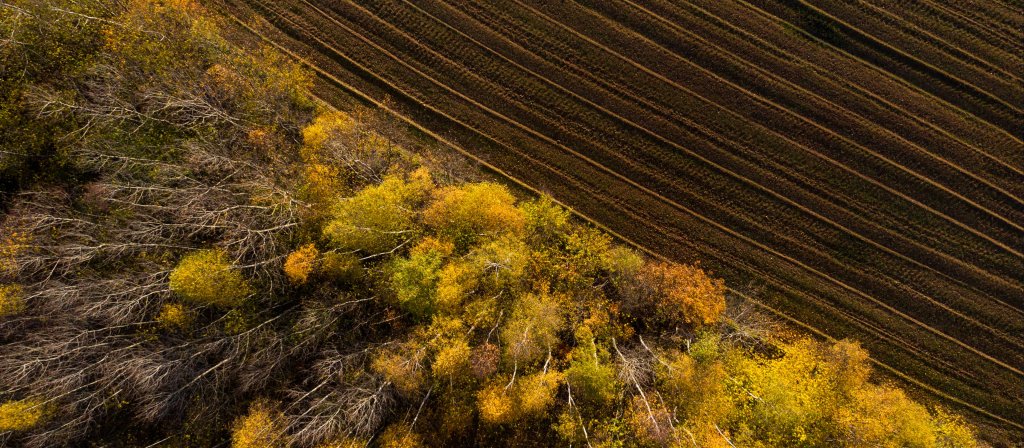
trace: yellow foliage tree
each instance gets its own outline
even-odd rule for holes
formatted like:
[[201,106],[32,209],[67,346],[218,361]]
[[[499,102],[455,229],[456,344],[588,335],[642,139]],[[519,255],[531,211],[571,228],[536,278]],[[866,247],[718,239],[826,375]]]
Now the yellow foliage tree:
[[469,374],[469,363],[471,352],[470,348],[467,342],[460,340],[454,341],[439,350],[435,357],[432,365],[432,369],[434,377],[439,379],[452,380]]
[[511,422],[515,418],[513,397],[505,391],[505,386],[496,382],[486,386],[477,393],[477,405],[480,417],[483,422],[490,424],[503,424]]
[[538,360],[552,349],[558,342],[558,332],[564,328],[566,323],[563,298],[546,293],[529,293],[516,300],[509,321],[502,330],[501,337],[506,353],[513,361],[520,364]]
[[437,199],[433,201],[424,213],[424,221],[444,238],[454,242],[458,251],[465,250],[482,236],[493,236],[505,233],[521,234],[524,227],[523,212],[515,207],[515,199],[506,187],[499,184],[484,182],[444,188],[437,195]]
[[319,161],[323,156],[319,153],[329,141],[343,135],[351,134],[355,131],[357,123],[349,114],[339,111],[329,111],[318,115],[307,127],[303,128],[302,132],[304,147],[301,151],[302,158],[309,163]]
[[431,238],[426,238],[411,250],[408,258],[401,258],[394,261],[390,278],[390,285],[400,306],[417,318],[427,318],[435,312],[435,297],[441,269],[445,259],[451,251],[451,245]]
[[371,364],[372,369],[390,382],[401,395],[408,397],[414,396],[422,389],[424,382],[422,363],[425,350],[414,346],[385,350],[375,356]]
[[439,273],[436,288],[436,303],[439,308],[448,312],[453,312],[458,310],[463,301],[477,286],[477,272],[472,265],[462,262],[452,262],[443,267]]
[[251,405],[247,414],[234,422],[231,439],[232,448],[282,448],[286,446],[282,414],[274,409],[267,401],[257,401]]
[[317,266],[319,252],[313,243],[309,243],[290,253],[287,257],[284,264],[284,271],[289,280],[294,284],[298,285],[305,284]]
[[220,250],[213,249],[196,251],[182,258],[171,273],[169,286],[171,290],[187,300],[203,305],[210,304],[225,307],[239,306],[240,302],[254,291],[242,274],[235,270],[228,259],[227,254]]
[[575,337],[578,345],[573,348],[569,355],[570,365],[565,371],[565,378],[577,403],[600,407],[610,404],[615,397],[619,388],[615,370],[607,361],[608,355],[606,351],[598,348],[593,333],[589,327],[584,326],[577,329]]
[[516,403],[519,415],[525,417],[543,417],[548,410],[554,405],[558,388],[563,379],[562,373],[553,370],[544,371],[525,376],[518,380],[516,386]]
[[840,407],[836,416],[836,423],[845,434],[846,446],[859,448],[876,447],[909,447],[916,448],[935,447],[937,440],[931,424],[931,416],[923,406],[908,399],[901,390],[887,387],[871,386],[853,392],[852,401],[849,405]]
[[325,236],[340,250],[359,250],[365,253],[374,254],[389,252],[415,236],[417,211],[433,187],[433,182],[425,168],[411,173],[406,180],[399,176],[387,176],[382,183],[365,188],[352,197],[342,201],[335,207],[332,220],[328,222],[323,231]]
[[42,422],[45,416],[45,406],[41,400],[31,399],[8,401],[0,405],[0,432],[11,431],[22,431],[30,429]]
[[409,428],[399,423],[395,423],[385,429],[379,438],[378,443],[379,448],[418,448],[423,446],[422,436],[414,432]]
[[706,272],[695,266],[664,262],[650,262],[632,277],[618,283],[626,301],[625,306],[632,311],[644,313],[646,320],[668,326],[688,325],[697,327],[714,323],[718,321],[725,309],[725,289],[724,281],[710,277]]
[[936,437],[936,446],[939,448],[975,448],[979,446],[977,440],[974,430],[965,422],[963,418],[957,415],[949,413],[944,409],[938,406],[933,413],[933,418],[934,430]]

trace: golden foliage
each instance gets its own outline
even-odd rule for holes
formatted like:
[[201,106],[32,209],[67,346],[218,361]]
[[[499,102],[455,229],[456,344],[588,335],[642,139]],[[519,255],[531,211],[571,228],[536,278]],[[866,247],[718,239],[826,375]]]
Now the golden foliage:
[[931,426],[929,413],[923,406],[912,401],[900,390],[887,387],[871,387],[854,391],[851,405],[840,407],[836,416],[837,424],[846,434],[847,447],[934,447],[937,441]]
[[234,269],[227,258],[227,254],[220,250],[213,249],[196,251],[183,257],[171,273],[169,286],[171,290],[187,300],[204,305],[209,304],[225,307],[237,306],[245,298],[253,292],[251,287],[241,273]]
[[961,417],[950,413],[941,407],[937,407],[933,413],[933,421],[936,438],[936,446],[940,448],[975,448],[979,446],[975,433],[968,423]]
[[409,428],[399,423],[395,423],[385,429],[378,439],[378,446],[381,448],[418,448],[423,446],[422,437],[414,432]]
[[514,404],[513,399],[506,391],[503,385],[495,383],[486,386],[477,393],[477,406],[481,420],[486,423],[491,424],[502,424],[511,422],[514,417]]
[[700,268],[695,266],[663,262],[652,262],[643,267],[631,281],[624,282],[623,288],[632,301],[631,306],[646,313],[653,311],[652,320],[660,320],[666,325],[673,326],[683,324],[699,327],[717,322],[725,309],[725,286],[723,280],[713,278]]
[[12,231],[8,233],[0,244],[0,273],[5,273],[14,274],[18,268],[16,258],[23,253],[29,246],[29,235],[23,232]]
[[433,374],[435,378],[444,379],[451,379],[465,375],[468,373],[469,362],[471,353],[468,343],[460,340],[451,342],[448,346],[441,348],[436,355],[433,362],[432,367]]
[[554,370],[550,370],[546,372],[539,372],[525,376],[516,381],[516,402],[519,415],[525,417],[542,417],[554,405],[558,388],[562,381],[563,377],[561,373]]
[[470,264],[458,262],[448,263],[438,274],[438,279],[436,287],[436,303],[439,308],[446,311],[451,312],[458,310],[463,301],[477,285],[477,280],[476,271]]
[[22,431],[30,429],[34,427],[43,421],[45,414],[45,406],[41,400],[31,399],[8,401],[0,405],[0,432],[9,431]]
[[521,234],[524,227],[523,212],[515,207],[515,199],[505,186],[498,184],[485,182],[453,187],[447,187],[438,192],[437,197],[424,212],[423,220],[440,235],[453,242],[459,250],[464,250],[482,236],[493,236],[505,233]]
[[313,122],[302,130],[303,142],[305,146],[302,150],[301,154],[304,160],[308,162],[315,162],[321,157],[319,151],[330,139],[335,138],[339,135],[343,135],[351,133],[355,130],[356,122],[351,116],[343,112],[337,111],[331,111],[317,115]]
[[506,350],[506,354],[514,360],[521,363],[525,362],[536,361],[549,352],[558,342],[558,332],[564,328],[566,323],[565,317],[564,298],[547,293],[529,293],[516,300],[509,322],[503,328],[501,338]]
[[406,349],[388,350],[383,351],[374,358],[371,364],[372,369],[391,383],[400,394],[407,397],[416,395],[422,388],[424,381],[423,369],[421,363],[424,351],[411,347]]
[[234,422],[231,436],[232,448],[282,448],[286,446],[284,438],[283,415],[277,411],[268,403],[264,401],[257,401],[251,405],[247,414]]
[[290,253],[286,258],[283,269],[287,277],[292,283],[298,285],[305,284],[316,268],[319,252],[313,243],[309,243]]
[[371,254],[383,253],[393,250],[405,241],[414,238],[416,230],[415,218],[419,207],[433,188],[433,182],[425,168],[411,173],[406,180],[399,176],[387,176],[382,183],[365,188],[355,195],[340,202],[335,208],[332,219],[324,228],[323,233],[339,250],[359,250]]
[[19,313],[25,310],[26,305],[22,286],[15,284],[8,284],[6,285],[0,285],[0,317],[12,315]]
[[185,305],[176,303],[171,303],[163,305],[155,320],[160,326],[169,330],[187,330],[192,324],[193,317]]

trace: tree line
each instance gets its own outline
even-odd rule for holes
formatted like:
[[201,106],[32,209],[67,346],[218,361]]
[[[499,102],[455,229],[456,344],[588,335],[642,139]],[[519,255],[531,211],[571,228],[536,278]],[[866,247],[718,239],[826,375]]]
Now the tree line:
[[699,266],[648,260],[544,198],[521,195],[369,110],[335,111],[312,100],[310,75],[271,49],[228,41],[222,19],[189,1],[21,0],[0,4],[0,132],[0,182],[4,211],[0,240],[0,443],[12,446],[170,446],[295,447],[542,446],[642,447],[681,446],[977,446],[972,428],[952,412],[915,402],[894,386],[873,381],[867,353],[854,342],[820,343],[785,328],[727,298],[725,285]]

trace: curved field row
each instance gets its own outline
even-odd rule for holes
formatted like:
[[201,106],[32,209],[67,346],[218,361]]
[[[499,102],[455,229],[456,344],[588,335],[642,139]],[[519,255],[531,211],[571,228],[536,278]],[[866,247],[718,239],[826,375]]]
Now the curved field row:
[[909,29],[903,23],[896,21],[883,9],[866,5],[824,0],[812,0],[803,3],[825,12],[833,18],[855,29],[872,40],[884,45],[890,50],[915,63],[923,64],[931,70],[943,73],[1002,102],[1019,115],[1022,95],[1020,85],[1020,79],[1013,75],[1002,77],[997,76],[993,67],[954,49],[937,47],[934,39],[930,42],[925,40],[927,34]]
[[955,2],[948,2],[948,7],[964,15],[972,18],[983,26],[989,27],[995,31],[1011,38],[1024,28],[1024,14],[1021,14],[1019,2],[1011,6],[997,0],[990,1],[986,0],[979,1],[975,0],[962,0]]
[[[816,299],[824,316],[836,314],[836,306],[848,307],[848,315],[833,315],[838,318],[833,325],[870,316],[877,324],[867,323],[846,329],[846,334],[861,334],[873,324],[897,332],[901,337],[877,335],[889,343],[874,344],[883,355],[908,342],[928,348],[921,357],[941,355],[946,361],[930,363],[939,367],[943,374],[915,361],[913,356],[902,355],[915,378],[927,378],[928,384],[949,384],[951,398],[998,419],[1000,414],[1017,418],[1011,402],[999,397],[990,401],[983,400],[991,384],[1003,384],[1010,388],[1020,383],[1019,379],[997,376],[982,366],[989,362],[953,345],[945,351],[937,335],[891,319],[887,310],[849,299],[848,292],[821,289],[820,280],[800,266],[791,267],[765,256],[763,249],[739,238],[743,235],[729,232],[729,227],[716,228],[709,244],[701,237],[682,238],[681,235],[700,235],[702,226],[712,224],[696,216],[687,218],[676,210],[641,197],[632,185],[615,186],[626,181],[594,170],[596,166],[580,165],[573,155],[568,159],[556,142],[528,135],[525,130],[501,123],[500,118],[475,111],[473,103],[463,103],[451,96],[396,71],[387,70],[383,75],[358,70],[379,69],[377,65],[359,68],[351,61],[334,70],[357,70],[359,79],[373,77],[372,86],[392,85],[386,89],[392,95],[408,95],[408,103],[418,107],[443,107],[446,111],[435,110],[456,124],[502,144],[502,151],[491,151],[487,153],[496,166],[514,167],[528,186],[544,186],[558,197],[570,199],[566,202],[575,209],[596,211],[600,222],[641,234],[647,247],[686,247],[698,257],[720,265],[734,279],[737,273],[753,272],[784,286],[796,282],[811,293],[790,299],[798,304],[819,297],[831,299]],[[316,35],[327,31],[321,26],[308,26],[296,28],[297,37],[304,41],[319,40]],[[351,48],[351,43],[320,41],[337,58],[350,58],[336,48]],[[833,319],[810,316],[803,320],[829,324]],[[954,380],[948,370],[955,367],[962,379]],[[994,409],[997,415],[969,403],[984,403],[986,409]],[[416,82],[399,87],[389,83],[398,82]],[[446,115],[457,111],[463,118]],[[432,128],[436,130],[448,128],[435,124]],[[900,355],[890,355],[891,359],[901,359]],[[734,253],[722,253],[723,247]],[[872,340],[869,333],[864,340]]]
[[[939,148],[952,144],[953,148],[945,150],[948,155],[963,154],[968,147],[960,147],[954,142],[935,140],[929,133],[913,129],[914,124],[900,123],[905,118],[898,114],[886,114],[881,118],[877,109],[864,111],[857,103],[851,105],[847,95],[832,95],[831,99],[824,98],[808,89],[822,86],[805,88],[736,56],[641,6],[626,0],[622,2],[638,9],[642,14],[632,14],[621,6],[602,8],[599,12],[609,18],[631,21],[630,27],[657,43],[661,48],[699,64],[752,91],[838,133],[853,136],[870,131],[875,137],[861,137],[865,147],[873,147],[886,152],[885,158],[901,158],[901,165],[916,166],[921,171],[928,172],[930,178],[943,178],[939,173],[947,172],[945,177],[960,181],[964,175],[996,193],[995,201],[1002,203],[1008,200],[1024,205],[1018,197],[1024,186],[1024,175],[1019,175],[1011,170],[999,173],[987,172],[980,176],[958,164],[932,152],[922,145]],[[893,124],[888,119],[894,120],[903,132],[897,132],[875,123]],[[950,186],[958,191],[967,191],[972,189],[964,185]],[[598,8],[605,2],[588,2],[589,8]],[[648,15],[658,23],[643,21],[642,13]],[[1005,188],[987,180],[994,177],[1000,180]],[[791,89],[788,95],[785,89]]]
[[[925,114],[929,112],[928,101],[941,104],[945,108],[955,111],[966,119],[983,126],[993,128],[995,132],[1002,133],[1003,137],[992,137],[997,139],[991,147],[1002,151],[1000,157],[1006,160],[1022,161],[1019,148],[1024,142],[1020,133],[997,126],[969,110],[886,70],[880,66],[803,29],[785,18],[774,14],[746,0],[728,0],[724,2],[717,2],[710,0],[693,0],[701,3],[704,8],[711,10],[735,23],[744,23],[753,20],[771,28],[781,27],[783,31],[770,37],[778,38],[780,34],[796,34],[803,39],[796,42],[776,43],[794,48],[798,48],[797,52],[808,52],[816,55],[815,65],[840,73],[865,76],[857,81],[867,83],[891,82],[899,85],[901,89],[909,89],[927,101],[917,113]],[[909,92],[895,90],[885,96],[906,102],[906,96]],[[761,30],[765,29],[746,25],[747,29]],[[807,45],[808,40],[817,45]],[[722,8],[730,3],[734,6]],[[1024,166],[1024,162],[1020,162],[1017,166]],[[840,63],[842,67],[832,67]],[[986,134],[992,131],[984,130]]]
[[[781,166],[764,166],[769,172],[765,172],[758,166],[737,166],[735,161],[715,157],[715,152],[724,154],[720,157],[730,158],[731,153],[750,150],[750,148],[739,146],[734,142],[707,136],[707,138],[715,139],[711,143],[726,146],[722,148],[714,148],[706,154],[714,160],[707,160],[697,153],[695,156],[742,181],[752,183],[756,188],[771,191],[763,185],[772,185],[779,193],[773,193],[778,199],[788,203],[817,218],[827,222],[851,235],[888,253],[953,281],[959,281],[941,270],[928,266],[878,243],[862,235],[867,234],[921,257],[922,252],[927,254],[924,258],[931,260],[931,254],[942,258],[933,262],[955,272],[956,277],[970,276],[983,284],[990,281],[1007,285],[1006,289],[1000,288],[994,293],[1005,298],[1021,288],[1020,284],[1009,285],[1003,280],[987,275],[982,278],[973,277],[969,272],[945,264],[960,264],[979,273],[984,273],[973,266],[965,264],[961,260],[935,253],[930,253],[931,249],[911,242],[904,242],[900,235],[879,228],[873,223],[860,216],[852,215],[830,202],[819,206],[828,210],[829,214],[839,214],[842,220],[864,230],[854,231],[799,204],[815,203],[822,204],[818,198],[810,197],[804,192],[792,186],[792,178],[782,179],[774,175],[780,172],[787,172],[788,168]],[[595,86],[581,95],[547,77],[550,72],[543,63],[531,64],[544,75],[503,55],[493,48],[453,27],[434,15],[407,1],[402,1],[410,8],[432,19],[432,21],[445,27],[504,62],[585,104],[629,125],[650,133],[668,145],[675,147],[675,143],[663,140],[674,137],[659,126],[649,130],[623,117],[628,115],[650,127],[656,117],[648,118],[644,111],[622,103],[622,99],[612,97],[609,92],[600,90]],[[589,81],[577,78],[558,77],[562,82],[578,88],[586,87]],[[454,45],[457,39],[450,36],[443,36],[440,40],[447,47]],[[452,17],[461,27],[469,22],[469,17],[458,16]],[[739,174],[739,172],[751,173],[755,178],[762,179],[760,184]],[[393,11],[386,11],[391,20],[401,20],[396,18],[400,13]],[[427,33],[419,30],[414,30],[416,36],[422,41]],[[582,95],[593,97],[604,105],[596,104]],[[487,33],[476,28],[475,33],[478,37]],[[799,179],[798,183],[807,185],[810,179]],[[715,159],[734,168],[719,166]],[[1020,310],[1010,309],[1005,310],[1018,315]],[[800,175],[797,173],[786,173],[787,177]],[[684,152],[691,152],[687,149],[678,148]],[[505,40],[510,46],[515,44]],[[835,200],[833,196],[826,200]],[[989,299],[999,300],[989,296]]]
[[[525,125],[481,104],[441,83],[396,56],[366,37],[355,32],[342,23],[335,21],[334,24],[361,41],[364,45],[372,47],[386,55],[391,61],[401,66],[401,70],[396,71],[391,79],[398,79],[410,70],[430,83],[406,90],[418,95],[427,92],[440,97],[452,95],[528,134],[532,137],[549,143],[583,160],[587,163],[638,189],[729,233],[764,251],[786,260],[836,284],[844,289],[876,304],[890,312],[921,327],[950,342],[958,345],[993,363],[1020,375],[1024,376],[1020,369],[993,357],[939,330],[908,314],[880,301],[874,297],[828,274],[791,257],[777,251],[714,220],[660,194],[615,171],[609,169],[590,158]],[[323,11],[303,0],[304,4],[312,8],[321,15],[328,16]],[[961,332],[959,326],[946,327],[946,331]],[[970,337],[978,335],[965,332],[960,337]],[[342,47],[352,48],[351,44]]]
[[[849,232],[849,230],[834,222],[812,212],[804,208],[781,195],[774,193],[758,184],[754,183],[748,179],[738,175],[720,166],[715,165],[710,161],[703,159],[704,162],[715,166],[720,170],[741,180],[750,183],[756,187],[775,195],[775,199],[787,202],[803,211],[813,215],[834,225],[845,231]],[[977,325],[984,327],[984,325],[979,324],[972,318],[963,315],[957,311],[950,309],[946,305],[934,301],[929,297],[924,296],[924,300],[931,302],[935,305],[968,321],[973,322]],[[441,67],[442,63],[435,63],[430,65],[436,66],[435,71],[442,73],[451,73],[460,70],[460,67],[451,67],[449,68]],[[437,40],[443,43],[449,51],[456,51],[452,49],[455,45],[455,39],[446,36]],[[1007,336],[1002,331],[989,328],[993,333],[1004,339],[1004,341],[1019,346],[1018,342]],[[1001,317],[996,317],[996,315],[991,315],[991,319],[1002,320],[1003,313],[1015,311],[1012,309],[1005,309],[995,312]],[[537,104],[539,110],[549,110],[559,107],[556,105]],[[428,31],[424,30],[416,30],[415,34],[419,40],[424,39]],[[461,80],[456,80],[452,82],[460,87],[464,87],[473,81]],[[494,92],[502,91],[502,87],[492,84],[484,88]],[[572,118],[567,112],[555,112],[556,117]],[[1011,331],[1015,331],[1013,321],[1008,320],[1001,325],[1008,325]],[[943,285],[935,289],[944,291],[950,288],[950,285]],[[620,160],[616,166],[625,165],[631,161]],[[673,143],[663,139],[660,141],[667,145],[673,145]],[[634,123],[629,123],[633,126],[643,130],[645,132],[650,132],[645,129],[641,128]],[[665,160],[671,156],[661,155],[658,159]],[[620,117],[612,114],[617,120],[628,121]],[[455,63],[447,59],[444,63],[453,64]],[[599,144],[592,142],[587,142],[588,144],[596,146]],[[642,174],[628,177],[637,177],[650,174]],[[876,273],[875,276],[885,277],[885,275]],[[469,57],[460,57],[460,60],[467,60]],[[503,79],[515,78],[515,74]],[[966,302],[967,306],[971,306],[974,302]],[[973,312],[984,314],[980,309]],[[379,39],[386,40],[384,36],[378,36]],[[608,125],[602,126],[598,125],[596,128],[608,127]],[[676,148],[682,151],[686,151],[684,148],[678,147]],[[354,8],[361,9],[361,6],[355,5]],[[499,104],[491,107],[500,107],[503,105]],[[699,155],[692,153],[690,154],[699,158]],[[516,101],[509,98],[507,101]],[[407,57],[402,59],[411,59]],[[607,114],[611,111],[605,111]],[[410,38],[407,34],[405,37]],[[654,138],[661,138],[656,136]],[[884,249],[880,246],[877,247]],[[532,90],[538,90],[535,88]]]
[[1024,44],[1014,39],[1012,33],[999,32],[992,29],[991,24],[982,24],[977,18],[959,11],[940,1],[928,0],[921,0],[917,6],[910,5],[906,6],[916,13],[939,19],[931,23],[948,23],[953,24],[962,32],[984,41],[993,47],[999,48],[1004,47],[1009,49],[1012,54],[1013,50],[1024,51]]
[[879,40],[821,9],[802,0],[776,0],[760,5],[769,13],[800,28],[820,39],[829,43],[902,79],[952,103],[959,105],[973,114],[1012,133],[1024,127],[1024,118],[1017,107],[986,93],[972,84],[947,73],[940,69],[917,59]]
[[[899,14],[904,8],[894,8],[888,9],[865,0],[860,0],[859,5],[874,13],[889,26],[900,29],[900,33],[908,39],[921,41],[934,47],[948,56],[986,71],[994,76],[1006,81],[1019,84],[1022,80],[1018,72],[1011,71],[1004,67],[1008,59],[1020,59],[1011,52],[1002,51],[996,48],[984,46],[975,40],[963,40],[953,41],[930,31],[926,27],[930,28],[935,26],[935,22],[929,22],[923,25],[914,22]],[[978,56],[975,52],[980,52],[990,57]],[[961,49],[961,45],[968,47]]]
[[[963,166],[970,166],[980,174],[1016,192],[1024,187],[1014,188],[1010,184],[1024,185],[1024,170],[991,154],[992,142],[982,142],[972,137],[983,133],[976,129],[961,129],[965,121],[962,116],[947,113],[944,120],[920,116],[907,106],[906,94],[901,96],[899,105],[849,80],[851,72],[846,69],[841,77],[829,70],[820,70],[812,62],[786,48],[778,47],[765,39],[776,30],[763,26],[759,28],[759,33],[755,35],[696,5],[676,5],[654,0],[644,5],[633,3],[665,21],[699,35],[716,36],[715,42],[708,42],[722,51],[761,67],[770,68],[772,72],[812,91],[849,93],[832,96],[832,100],[846,108],[873,119],[877,124],[926,146],[930,150]],[[927,104],[934,110],[934,101]]]
[[[751,150],[785,147],[791,145],[784,136],[780,136],[783,140],[756,141]],[[874,198],[872,202],[880,204],[887,204],[892,202],[892,195],[912,201],[913,200],[892,189],[888,189],[884,195]],[[700,114],[709,112],[706,106],[689,106],[676,102],[668,106],[669,110],[676,110],[695,109],[695,113]],[[652,86],[661,80],[655,77],[651,82],[644,82],[643,73],[629,73],[626,78],[636,81],[634,84],[642,83],[646,86]],[[557,60],[559,54],[572,55],[574,49],[581,47],[577,45],[572,49],[557,47],[557,51],[547,54],[548,59],[553,60]],[[525,24],[519,23],[495,25],[503,29],[510,29],[520,31],[526,30],[528,28]],[[721,132],[725,135],[741,135],[750,133],[739,128],[728,128]],[[897,208],[888,210],[888,214],[893,214],[897,215],[908,207],[920,206],[920,203],[910,203]],[[669,90],[664,93],[660,93],[661,97],[670,100],[683,100],[676,92]],[[531,34],[526,36],[522,36],[521,40],[530,42],[539,41],[543,41],[544,35]],[[630,91],[632,86],[628,83],[623,82],[615,85],[613,90],[620,91]],[[808,172],[823,172],[820,167],[816,167],[804,166],[801,171]],[[843,178],[842,183],[837,185],[836,189],[841,190],[843,185],[850,185],[850,178]],[[473,12],[473,16],[482,20],[485,13],[479,10]],[[962,239],[960,237],[951,239],[949,234],[945,236],[940,236],[938,241],[943,241],[943,237],[946,241]],[[714,126],[727,124],[718,122],[723,120],[718,120],[714,122],[706,122],[707,126]],[[605,81],[612,81],[615,76],[609,75],[598,78]],[[849,169],[834,161],[834,159],[829,159],[838,167],[842,169]],[[942,223],[929,223],[929,227],[941,227]],[[734,113],[726,109],[721,109],[720,113],[729,114]],[[975,248],[975,253],[987,253],[988,251]],[[622,68],[617,70],[619,73],[628,72],[628,68]],[[1020,257],[1013,257],[1013,263],[1019,263]],[[792,158],[796,153],[787,153],[785,157]],[[685,87],[679,86],[677,83],[676,88],[686,91]],[[579,72],[583,77],[587,72],[585,69]],[[573,70],[573,67],[567,67],[568,70]],[[926,233],[930,231],[927,229],[922,230]],[[1004,275],[1015,275],[1017,274],[1008,273]],[[887,213],[883,213],[879,216],[885,216]],[[859,174],[852,170],[851,173]],[[853,184],[858,184],[855,179]],[[707,103],[713,106],[715,103]],[[908,232],[914,234],[917,232]]]
[[[571,52],[587,51],[589,47],[614,58],[597,57],[587,61],[576,61],[577,64],[589,63],[588,70],[601,70],[599,64],[615,65],[634,72],[621,84],[633,86],[636,90],[657,87],[638,82],[637,74],[653,79],[655,84],[666,84],[670,100],[680,91],[690,91],[682,83],[695,86],[694,90],[699,90],[702,98],[716,98],[713,102],[732,114],[739,114],[752,122],[773,123],[775,128],[786,125],[781,131],[803,144],[831,152],[836,159],[844,158],[861,172],[872,172],[894,186],[911,194],[920,201],[937,201],[948,215],[953,215],[972,232],[978,226],[1000,237],[1002,243],[1012,243],[1005,248],[1019,256],[1017,251],[1011,248],[1019,240],[1024,229],[1017,219],[1010,219],[901,165],[895,161],[882,157],[876,152],[751,92],[742,89],[699,67],[658,50],[640,46],[637,39],[612,34],[609,23],[582,22],[576,25],[588,27],[588,32],[606,39],[618,39],[612,43],[623,50],[617,51],[551,18],[555,16],[565,17],[578,12],[559,9],[552,15],[542,15],[539,10],[515,1],[524,8],[524,14],[544,20],[553,27],[531,37],[562,33],[556,38],[563,42],[578,41],[575,45],[565,45],[562,51]],[[684,63],[677,65],[665,65],[661,72],[655,72],[629,57],[623,56],[624,52],[646,56],[661,61],[666,56]],[[1024,212],[1001,206],[1003,212],[1016,215]],[[563,4],[547,4],[542,6],[551,9],[569,7]],[[620,70],[605,75],[611,78],[625,77]],[[568,20],[583,21],[581,17],[574,16]],[[912,176],[892,172],[893,168]],[[503,13],[515,8],[502,8]]]

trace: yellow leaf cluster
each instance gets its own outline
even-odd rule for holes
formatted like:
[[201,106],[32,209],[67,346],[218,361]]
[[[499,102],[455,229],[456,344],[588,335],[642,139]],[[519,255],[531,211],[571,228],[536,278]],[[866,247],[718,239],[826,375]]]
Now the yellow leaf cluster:
[[410,350],[387,350],[382,352],[375,357],[371,364],[372,369],[391,383],[400,394],[407,397],[416,395],[422,388],[424,381],[423,370],[421,364],[422,351],[410,346]]
[[467,342],[463,341],[455,341],[440,350],[439,350],[435,357],[432,367],[433,374],[435,378],[441,378],[450,379],[462,376],[468,373],[469,362],[471,351]]
[[417,434],[407,427],[399,423],[396,423],[386,428],[379,438],[378,445],[381,448],[418,448],[423,446],[422,437]]
[[272,408],[268,402],[258,401],[250,406],[247,414],[234,422],[231,438],[232,448],[282,448],[286,446],[284,439],[284,429],[282,423],[283,416]]
[[313,243],[309,243],[290,253],[287,257],[284,264],[284,271],[289,280],[294,284],[298,285],[305,284],[316,268],[319,252]]
[[5,285],[0,285],[0,317],[12,315],[22,312],[26,306],[22,286],[15,284],[9,284]]
[[390,251],[414,235],[417,210],[433,187],[433,182],[425,168],[412,173],[405,180],[400,176],[388,176],[379,185],[373,185],[363,189],[354,196],[339,202],[333,213],[333,218],[325,227],[322,233],[340,250],[358,250],[372,254]]
[[542,417],[554,405],[558,388],[563,379],[562,373],[552,370],[545,372],[539,372],[525,376],[518,380],[516,386],[516,402],[518,406],[518,413],[523,416],[536,417]]
[[516,300],[510,320],[504,327],[501,334],[502,341],[505,346],[507,355],[512,359],[521,363],[539,360],[543,356],[558,343],[558,332],[564,328],[566,323],[565,319],[564,298],[546,293],[529,293]]
[[440,271],[437,282],[436,289],[436,305],[443,310],[450,312],[457,310],[465,298],[476,286],[476,270],[471,266],[465,263],[454,262],[448,264]]
[[170,330],[186,330],[191,326],[192,320],[192,316],[184,304],[172,303],[170,304],[165,304],[161,309],[160,313],[157,315],[156,320],[161,327]]
[[354,131],[357,122],[349,115],[343,112],[337,111],[332,111],[318,115],[313,122],[302,130],[303,142],[305,146],[302,150],[302,156],[305,161],[312,162],[319,160],[319,151],[327,141],[338,135],[348,134]]
[[30,429],[37,425],[42,421],[45,414],[43,401],[32,399],[26,399],[22,400],[8,401],[0,405],[0,432],[9,431],[22,431]]
[[484,182],[444,188],[438,193],[437,198],[424,212],[423,220],[440,235],[453,242],[459,250],[465,249],[483,235],[496,235],[504,233],[521,234],[524,228],[524,219],[523,212],[515,207],[515,199],[505,186],[494,183]]
[[477,395],[477,405],[480,417],[483,422],[490,424],[502,424],[511,422],[514,418],[513,405],[513,397],[507,393],[503,385],[495,383],[492,383],[479,391]]
[[237,306],[242,300],[253,292],[252,288],[243,276],[233,268],[228,259],[227,254],[219,250],[214,249],[197,251],[183,257],[171,273],[169,286],[171,290],[187,300],[204,305],[210,304],[225,307]]
[[23,232],[11,231],[0,244],[0,273],[7,273],[14,274],[17,270],[17,257],[21,254],[28,248],[29,236]]

